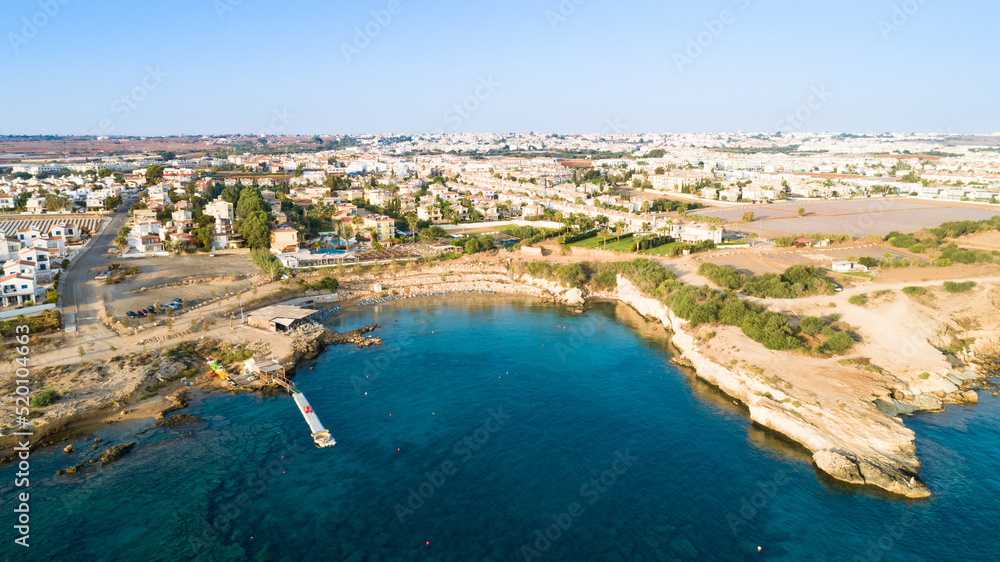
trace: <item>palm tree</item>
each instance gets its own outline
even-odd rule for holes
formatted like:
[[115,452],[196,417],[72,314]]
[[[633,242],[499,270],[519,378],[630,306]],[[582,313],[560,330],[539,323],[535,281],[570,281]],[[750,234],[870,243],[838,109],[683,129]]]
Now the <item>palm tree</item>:
[[608,229],[603,229],[599,232],[599,236],[603,239],[604,248],[606,251],[606,241],[608,237],[610,237],[611,233]]
[[627,226],[624,221],[618,221],[614,224],[617,237],[617,241],[621,242],[620,241],[620,237],[622,232]]
[[406,216],[407,221],[413,237],[414,242],[416,242],[417,232],[417,226],[419,222],[419,218],[415,214],[411,214]]
[[353,234],[354,230],[352,225],[347,224],[343,224],[343,231],[342,235],[345,241],[346,246],[348,251],[350,250],[350,240]]

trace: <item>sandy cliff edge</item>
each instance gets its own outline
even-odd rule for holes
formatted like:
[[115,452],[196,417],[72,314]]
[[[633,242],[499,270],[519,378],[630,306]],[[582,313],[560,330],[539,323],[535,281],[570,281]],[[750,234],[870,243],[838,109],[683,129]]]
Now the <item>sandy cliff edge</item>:
[[[930,497],[930,491],[917,474],[921,467],[915,453],[914,433],[897,418],[885,416],[873,405],[870,411],[854,414],[846,412],[817,412],[811,409],[796,411],[787,399],[796,400],[796,389],[776,390],[763,376],[741,368],[721,365],[700,350],[700,342],[687,328],[688,322],[679,318],[663,303],[645,295],[628,280],[618,275],[618,297],[646,317],[656,319],[672,332],[672,343],[682,353],[681,357],[695,369],[697,376],[709,382],[748,407],[751,420],[780,433],[799,443],[811,452],[816,468],[836,479],[853,484],[874,486],[892,493],[912,498]],[[790,353],[787,360],[794,361]]]

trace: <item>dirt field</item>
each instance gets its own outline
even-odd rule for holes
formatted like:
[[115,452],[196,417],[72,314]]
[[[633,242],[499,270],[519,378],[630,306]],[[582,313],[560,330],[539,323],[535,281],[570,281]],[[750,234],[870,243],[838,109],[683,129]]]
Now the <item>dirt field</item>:
[[[124,282],[113,285],[100,285],[99,293],[105,299],[106,307],[113,315],[121,317],[126,311],[169,301],[175,298],[181,298],[187,301],[212,298],[213,290],[217,296],[252,286],[252,277],[260,272],[245,254],[218,254],[214,257],[202,254],[176,256],[119,260],[123,267],[138,266],[140,274],[133,276],[127,276]],[[200,279],[214,279],[210,282],[143,290],[139,289],[167,284]]]
[[811,248],[776,250],[768,250],[740,249],[694,255],[692,261],[697,265],[707,262],[734,268],[743,273],[758,275],[769,273],[780,273],[794,265],[806,265],[830,268],[833,261],[844,260],[856,260],[861,257],[869,257],[880,259],[889,254],[896,258],[905,258],[926,261],[926,257],[922,257],[887,245],[865,245],[834,248]]
[[[960,202],[937,202],[900,199],[865,199],[838,201],[796,201],[776,204],[704,210],[698,214],[722,218],[729,221],[738,221],[747,210],[755,212],[756,220],[752,223],[732,223],[728,228],[749,232],[758,232],[768,238],[787,234],[820,232],[827,233],[846,233],[856,237],[862,237],[871,234],[885,235],[893,231],[914,232],[922,228],[937,226],[945,222],[967,220],[982,220],[1000,214],[1000,205],[995,209],[983,206],[966,205]],[[799,217],[796,212],[801,206],[807,210],[805,216]]]
[[974,249],[979,249],[991,251],[996,250],[1000,250],[1000,232],[988,232],[966,236],[955,241],[962,247]]
[[[198,137],[121,138],[99,140],[89,137],[65,137],[51,140],[33,140],[22,138],[0,138],[0,154],[6,154],[28,158],[48,157],[52,158],[79,157],[117,154],[152,153],[159,151],[174,151],[179,157],[194,156],[201,156],[225,146],[210,143]],[[269,145],[283,145],[308,144],[309,138],[287,136],[269,138]]]

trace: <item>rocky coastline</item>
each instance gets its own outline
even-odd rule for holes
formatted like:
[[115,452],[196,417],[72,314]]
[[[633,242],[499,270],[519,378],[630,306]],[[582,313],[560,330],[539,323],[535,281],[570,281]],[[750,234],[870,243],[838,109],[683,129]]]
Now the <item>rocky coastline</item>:
[[[676,361],[693,369],[699,378],[711,384],[746,407],[751,420],[796,442],[809,451],[815,468],[837,480],[854,485],[874,487],[906,498],[927,498],[932,493],[920,477],[913,432],[905,426],[899,416],[924,411],[940,411],[945,403],[970,403],[976,400],[975,390],[985,385],[984,376],[971,370],[959,370],[949,375],[943,387],[948,391],[914,392],[901,386],[873,384],[877,397],[861,401],[865,407],[859,412],[839,410],[821,412],[817,406],[800,405],[798,390],[775,384],[750,366],[723,364],[703,352],[699,336],[688,330],[686,321],[677,317],[665,304],[644,294],[625,278],[618,276],[618,287],[614,291],[586,294],[580,289],[563,287],[557,283],[525,274],[517,275],[509,267],[495,272],[479,272],[474,280],[455,273],[436,279],[426,275],[424,285],[409,279],[405,285],[410,291],[448,290],[457,291],[480,287],[485,281],[500,293],[526,295],[572,307],[579,307],[592,300],[616,300],[628,305],[645,317],[661,323],[671,334],[671,342],[680,353]],[[382,290],[396,289],[396,281],[385,283]]]
[[[593,294],[517,272],[509,264],[452,264],[394,275],[358,275],[344,282],[336,303],[350,310],[355,300],[376,295],[413,296],[443,292],[461,293],[482,291],[500,295],[526,297],[580,309],[589,301],[614,300],[629,306],[646,318],[657,322],[670,332],[671,342],[678,352],[675,362],[692,368],[696,375],[746,407],[753,422],[794,440],[809,452],[816,469],[835,479],[854,485],[871,486],[907,498],[927,498],[932,492],[920,478],[913,432],[903,424],[899,416],[916,412],[940,410],[945,402],[974,402],[976,389],[997,390],[984,380],[988,373],[1000,374],[1000,366],[994,358],[979,358],[982,374],[967,369],[953,371],[940,389],[922,393],[892,384],[891,377],[869,375],[872,396],[850,396],[860,405],[858,410],[822,408],[820,404],[810,402],[800,389],[768,379],[756,366],[721,361],[709,351],[703,337],[659,300],[646,296],[627,279],[619,275],[617,289]],[[382,344],[380,338],[367,335],[379,326],[369,326],[341,334],[327,329],[297,336],[288,355],[280,358],[290,375],[332,345],[353,344],[362,347]],[[83,412],[58,420],[34,445],[52,445],[62,435],[79,434],[79,421],[88,419]],[[164,394],[165,402],[155,416],[162,421],[166,413],[184,407],[185,389]],[[168,370],[179,369],[181,365],[163,366],[161,354],[147,352],[147,359]],[[108,405],[94,405],[90,419],[100,419]],[[147,378],[137,385],[121,388],[118,400],[136,391]],[[220,388],[217,379],[199,381],[198,387]],[[166,427],[193,422],[182,415]],[[265,384],[239,389],[252,392],[266,389]],[[144,359],[125,358],[137,367]],[[75,434],[66,431],[72,424]]]
[[[950,394],[913,395],[887,389],[886,395],[871,401],[871,411],[849,416],[839,412],[822,414],[793,406],[796,395],[795,389],[778,388],[752,369],[740,366],[719,364],[702,352],[702,341],[687,328],[688,322],[679,318],[662,302],[644,295],[628,280],[619,275],[617,298],[649,319],[655,319],[671,332],[672,343],[680,352],[679,362],[694,369],[698,377],[712,384],[747,407],[751,421],[790,438],[808,450],[817,469],[837,480],[856,485],[876,487],[888,492],[909,498],[927,498],[932,492],[919,477],[920,464],[916,454],[913,432],[904,425],[897,415],[925,411],[939,411],[943,402],[974,402],[975,392],[960,389]],[[970,383],[977,389],[986,375],[966,370],[960,383]]]

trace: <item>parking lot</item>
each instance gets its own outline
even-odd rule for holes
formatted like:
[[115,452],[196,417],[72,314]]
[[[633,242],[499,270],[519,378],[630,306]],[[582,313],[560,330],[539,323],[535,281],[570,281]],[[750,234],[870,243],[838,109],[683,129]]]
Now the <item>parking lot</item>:
[[[122,264],[122,268],[137,267],[139,271],[138,275],[128,276],[121,283],[109,285],[95,280],[89,281],[96,285],[98,294],[103,298],[109,312],[120,318],[128,311],[167,302],[179,297],[188,303],[251,287],[259,271],[246,254],[218,254],[214,257],[200,254],[132,259],[123,259],[111,256],[104,260],[105,264],[116,261]],[[162,285],[183,282],[188,284],[165,287],[158,287]],[[183,313],[183,308],[173,314]],[[93,271],[95,277],[99,271]]]

